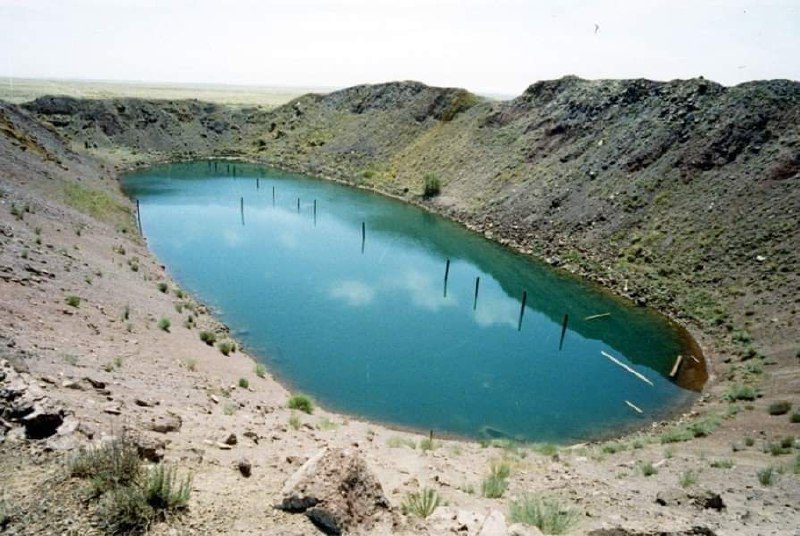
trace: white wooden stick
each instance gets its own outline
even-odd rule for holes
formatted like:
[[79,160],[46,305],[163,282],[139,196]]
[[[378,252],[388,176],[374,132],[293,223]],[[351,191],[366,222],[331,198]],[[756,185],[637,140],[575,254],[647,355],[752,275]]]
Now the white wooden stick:
[[625,400],[625,403],[635,411],[640,414],[644,413],[643,412],[640,408],[631,402],[627,400]]
[[654,385],[648,378],[643,375],[604,351],[601,351],[601,355],[602,354],[616,364],[633,374],[640,379],[645,382],[652,386]]

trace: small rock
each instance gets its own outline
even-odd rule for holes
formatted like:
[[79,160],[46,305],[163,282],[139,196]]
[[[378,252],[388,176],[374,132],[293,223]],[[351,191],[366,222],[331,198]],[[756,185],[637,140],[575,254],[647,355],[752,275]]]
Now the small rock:
[[134,401],[134,402],[137,406],[144,407],[154,407],[159,404],[158,403],[158,402],[150,400],[138,398],[137,397]]
[[106,385],[105,382],[95,380],[89,377],[84,377],[84,380],[92,386],[93,388],[98,389],[105,389]]
[[148,428],[156,432],[163,433],[176,432],[180,430],[182,426],[182,420],[179,416],[170,413],[170,414],[155,416],[148,425]]
[[222,442],[227,445],[233,446],[237,444],[238,443],[238,439],[235,433],[230,433],[230,434],[226,436]]
[[720,495],[709,490],[704,490],[690,495],[695,506],[705,509],[713,509],[719,511],[726,507]]
[[679,506],[689,502],[689,497],[685,491],[675,488],[670,488],[670,489],[659,491],[656,497],[656,503],[663,506]]
[[244,458],[240,458],[237,463],[237,467],[240,472],[244,477],[249,478],[252,473],[252,464],[248,459]]
[[62,389],[63,388],[77,390],[84,390],[84,388],[80,383],[79,381],[71,380],[64,380],[61,384]]
[[119,406],[115,404],[109,404],[104,407],[103,411],[106,413],[114,415],[119,415],[121,414],[121,410]]
[[160,439],[145,435],[140,435],[135,437],[135,441],[138,453],[140,457],[154,463],[160,462],[164,457],[165,453],[166,443]]

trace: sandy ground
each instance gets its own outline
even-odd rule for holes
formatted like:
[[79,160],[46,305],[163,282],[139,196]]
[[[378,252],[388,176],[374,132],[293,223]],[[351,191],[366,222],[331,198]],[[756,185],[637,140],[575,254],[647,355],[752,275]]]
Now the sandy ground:
[[[700,526],[720,535],[761,534],[794,535],[800,526],[800,476],[796,475],[797,424],[790,423],[789,415],[769,416],[766,398],[732,405],[720,398],[727,388],[725,357],[706,344],[712,372],[716,375],[693,413],[685,417],[690,423],[705,415],[720,415],[720,425],[707,436],[683,442],[661,444],[660,435],[673,424],[656,423],[642,432],[619,441],[557,448],[555,454],[540,445],[487,444],[435,439],[433,450],[420,448],[423,437],[318,409],[311,415],[291,411],[285,405],[290,394],[269,376],[260,379],[255,373],[255,362],[244,350],[226,356],[198,339],[200,330],[215,330],[223,337],[226,329],[189,296],[178,297],[176,285],[147,249],[143,240],[120,233],[116,226],[92,218],[54,199],[54,180],[74,180],[78,173],[93,169],[106,179],[90,179],[121,200],[111,175],[95,167],[84,169],[70,162],[60,167],[53,163],[33,164],[37,155],[20,156],[0,170],[0,334],[4,348],[0,354],[27,368],[34,382],[53,399],[62,403],[80,424],[79,430],[36,443],[10,433],[0,445],[1,492],[13,521],[5,529],[11,533],[92,533],[92,505],[79,500],[81,483],[64,476],[64,461],[75,448],[121,432],[125,427],[166,442],[165,461],[193,474],[190,509],[182,516],[153,527],[153,534],[318,534],[317,529],[303,517],[273,509],[286,479],[324,445],[356,448],[376,474],[397,514],[365,532],[373,533],[448,534],[459,525],[441,517],[426,522],[398,513],[407,492],[433,487],[450,506],[486,517],[493,511],[508,516],[509,503],[524,493],[543,493],[561,499],[580,514],[574,534],[584,534],[596,529],[621,527],[632,531],[687,531]],[[679,486],[690,470],[696,476],[696,483],[686,486],[689,491],[708,489],[720,495],[726,507],[720,511],[684,503],[681,507],[656,504],[656,494]],[[481,483],[493,462],[504,459],[510,465],[509,487],[500,499],[482,498]],[[769,381],[796,381],[796,370],[772,370],[767,360],[760,375],[766,387]],[[790,453],[774,456],[764,451],[766,445],[787,436],[795,437]],[[760,484],[755,472],[771,465],[782,471],[771,487]],[[151,431],[152,424],[177,416],[181,422],[180,430],[166,433]],[[252,462],[253,474],[243,478],[235,466],[242,457]],[[186,328],[184,322],[193,308],[197,327]],[[68,295],[80,296],[80,304],[76,308],[65,303]],[[30,208],[18,219],[10,206]],[[168,332],[158,327],[160,318],[172,321]],[[238,440],[233,446],[222,443],[232,432]],[[96,389],[85,378],[107,384],[104,389]],[[648,477],[642,469],[649,462],[656,472]],[[479,524],[459,533],[477,534]],[[248,379],[249,388],[239,386],[240,378]]]

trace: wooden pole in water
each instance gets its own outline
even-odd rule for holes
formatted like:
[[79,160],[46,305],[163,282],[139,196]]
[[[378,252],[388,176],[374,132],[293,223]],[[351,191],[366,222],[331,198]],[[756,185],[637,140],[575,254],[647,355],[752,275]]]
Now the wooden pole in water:
[[139,230],[140,235],[142,235],[142,226],[141,219],[140,206],[140,202],[138,198],[136,201],[136,207],[137,219]]
[[523,320],[525,307],[527,299],[527,291],[523,290],[519,317],[518,324],[518,331],[521,331],[522,324]]
[[479,290],[480,278],[480,276],[476,277],[475,288],[474,296],[473,311],[475,311],[477,306],[477,302]]
[[298,196],[297,201],[297,212],[299,215],[300,209],[300,199]]
[[448,257],[446,261],[446,266],[444,278],[444,290],[443,295],[446,299],[447,295],[447,287],[449,275],[450,264],[450,260]]
[[243,197],[240,197],[240,206],[241,222],[244,227],[244,206]]
[[366,222],[362,221],[362,240],[361,253],[363,254],[365,250],[365,240],[366,232],[365,223]]
[[259,179],[258,177],[256,181],[257,191],[260,188]]
[[603,313],[601,314],[591,315],[584,318],[585,321],[589,321],[603,318],[610,317],[612,313]]
[[669,375],[670,377],[674,377],[678,371],[683,359],[683,355],[678,355]]
[[563,318],[562,324],[562,328],[561,333],[559,345],[559,351],[562,350],[564,340],[569,318],[568,314],[565,314]]
[[650,385],[653,386],[653,382],[643,375],[604,351],[600,353],[616,364]]
[[644,411],[631,402],[627,400],[625,400],[625,403],[635,411],[640,414],[644,413],[642,412]]
[[318,200],[314,199],[313,204],[313,215],[314,225],[316,225],[317,213],[317,201]]
[[275,186],[273,186],[272,189],[272,200],[273,208],[275,205]]

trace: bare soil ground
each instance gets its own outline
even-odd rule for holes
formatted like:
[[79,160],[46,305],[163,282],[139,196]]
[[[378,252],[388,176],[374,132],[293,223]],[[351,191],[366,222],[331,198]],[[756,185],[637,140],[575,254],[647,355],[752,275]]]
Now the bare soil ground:
[[[510,503],[528,492],[558,498],[578,515],[573,534],[621,528],[616,534],[795,534],[800,524],[800,482],[796,423],[789,420],[800,409],[798,368],[783,353],[779,362],[769,358],[769,341],[763,345],[765,357],[735,362],[708,334],[700,336],[714,376],[696,410],[677,423],[654,423],[639,433],[606,443],[567,446],[521,445],[505,442],[483,443],[435,439],[431,448],[423,448],[425,437],[318,409],[311,415],[287,409],[288,392],[269,376],[257,377],[253,358],[243,349],[226,356],[199,340],[200,330],[214,330],[222,340],[228,332],[204,306],[181,292],[136,234],[130,204],[119,191],[111,164],[77,152],[56,133],[18,109],[2,105],[0,117],[0,356],[27,374],[31,384],[65,408],[72,427],[45,440],[27,440],[16,426],[4,432],[0,449],[0,529],[12,534],[99,534],[94,502],[87,500],[86,482],[69,477],[65,468],[77,448],[129,430],[166,444],[164,461],[194,475],[188,512],[151,527],[154,534],[315,534],[319,532],[305,517],[276,510],[285,480],[324,445],[356,448],[375,472],[396,513],[367,532],[375,534],[503,534],[506,528],[486,522],[494,511],[508,518]],[[428,487],[434,489],[451,508],[473,512],[477,522],[456,521],[441,511],[425,521],[399,512],[407,493]],[[510,469],[507,490],[498,498],[484,498],[481,487],[493,463],[506,463]],[[732,386],[745,381],[763,390],[764,397],[733,402],[723,399]],[[695,504],[681,493],[700,497],[705,489],[720,495],[724,509]],[[769,415],[773,389],[794,405],[786,415]],[[236,466],[243,457],[252,463],[252,477],[243,477]],[[774,467],[773,481],[761,482],[756,473]],[[157,424],[177,421],[181,424],[166,432]],[[170,319],[168,331],[158,327],[162,318]],[[80,303],[67,304],[67,296],[79,296]],[[183,324],[190,315],[196,319],[192,328]],[[656,503],[659,492],[668,505]],[[225,443],[235,433],[235,445]]]

